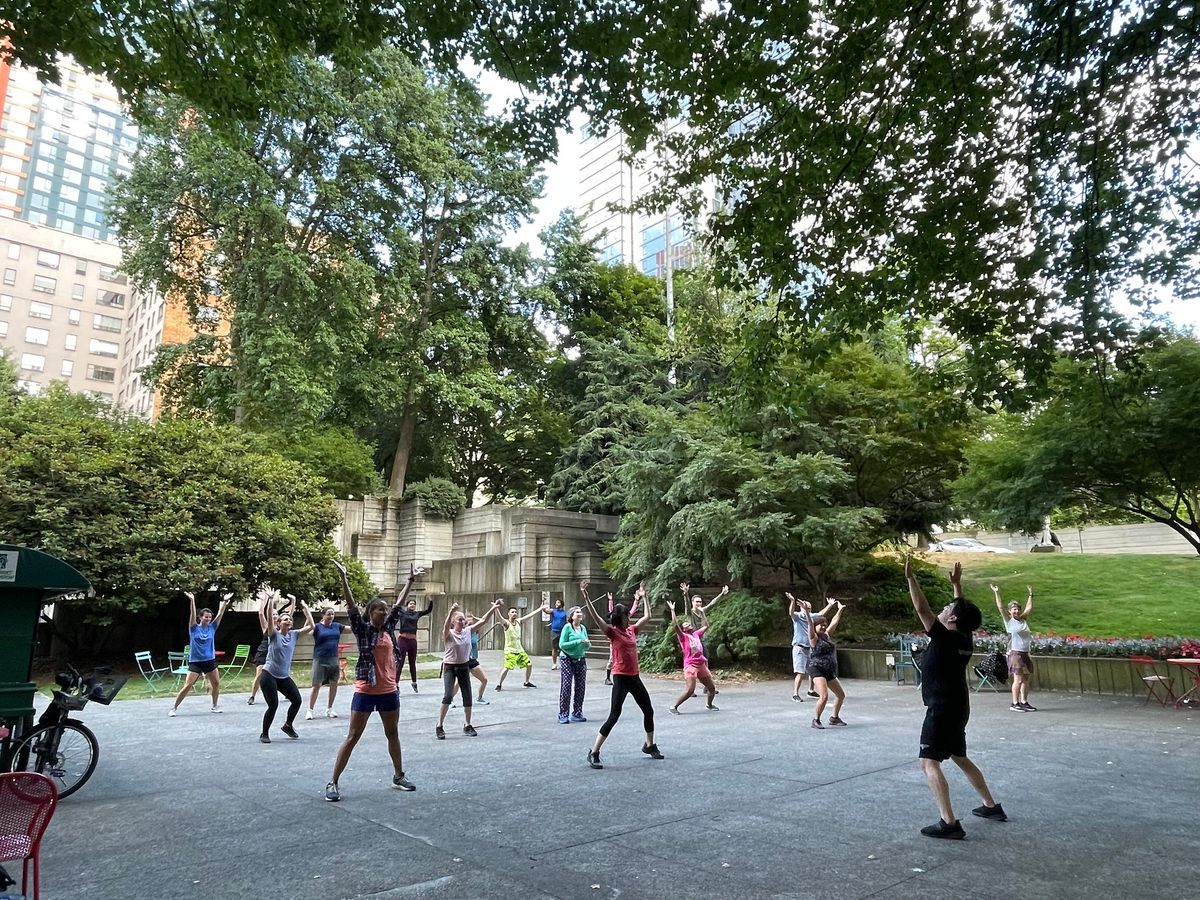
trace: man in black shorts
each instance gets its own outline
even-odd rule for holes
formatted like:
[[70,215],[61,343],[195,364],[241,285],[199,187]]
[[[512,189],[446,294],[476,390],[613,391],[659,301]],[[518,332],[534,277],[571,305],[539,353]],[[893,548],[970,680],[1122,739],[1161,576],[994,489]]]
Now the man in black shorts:
[[940,822],[920,829],[928,837],[961,840],[966,834],[953,812],[948,785],[940,764],[950,758],[961,769],[985,804],[972,810],[975,816],[1004,822],[1007,818],[1001,805],[994,801],[981,771],[967,756],[965,730],[970,713],[966,671],[973,649],[972,633],[980,626],[982,617],[978,608],[963,596],[961,586],[962,566],[956,563],[950,576],[955,599],[935,617],[913,572],[910,558],[906,560],[905,572],[913,606],[930,640],[921,662],[922,699],[927,711],[921,734],[919,754],[922,766],[940,813]]

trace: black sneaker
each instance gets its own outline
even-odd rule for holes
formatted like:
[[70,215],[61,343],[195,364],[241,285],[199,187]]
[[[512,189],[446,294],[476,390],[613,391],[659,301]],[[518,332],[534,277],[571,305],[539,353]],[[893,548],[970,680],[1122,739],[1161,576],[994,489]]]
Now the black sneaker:
[[819,698],[820,695],[816,691],[810,690],[807,692],[807,696],[811,698]]
[[411,686],[412,691],[414,694],[419,692],[418,690],[418,686],[417,682],[413,682],[412,681]]
[[825,727],[819,719],[814,718],[811,723],[811,727],[815,729],[824,729]]
[[599,752],[589,751],[587,755],[587,760],[590,767],[594,769],[603,769],[604,767],[601,762]]
[[325,792],[325,800],[332,802],[338,802],[340,799],[340,794],[339,789],[336,783],[331,782],[327,784]]
[[921,828],[921,834],[929,837],[936,838],[954,840],[961,840],[965,838],[965,833],[959,821],[956,820],[953,824],[948,824],[943,820],[939,819],[939,823]]
[[446,737],[444,729],[442,726],[435,726],[435,733],[437,740],[445,740]]
[[643,745],[642,752],[657,760],[661,760],[665,758],[664,756],[659,750],[656,743],[655,744]]
[[404,773],[394,776],[392,780],[392,786],[397,789],[408,792],[415,791],[416,789],[415,785],[405,777]]
[[1027,711],[1025,707],[1018,703],[1013,703],[1009,705],[1010,711],[1014,711],[1023,712]]
[[528,682],[524,682],[524,687],[527,688],[536,688],[537,686],[531,682],[526,681]]
[[464,734],[474,737],[474,736],[478,736],[478,733],[472,725],[468,724],[465,725],[463,730]]
[[1003,809],[1001,804],[997,803],[993,806],[981,806],[972,810],[973,815],[983,818],[1001,822],[1007,821],[1007,816]]
[[710,703],[708,704],[707,705],[707,709],[711,711],[719,711],[719,707],[711,703]]
[[286,725],[281,728],[282,732],[291,739],[295,740],[300,737],[292,725]]
[[792,700],[796,702],[803,702],[803,698],[798,693],[792,695]]
[[1033,706],[1027,702],[1024,702],[1020,704],[1024,709],[1026,711],[1037,711],[1037,708]]
[[271,740],[267,733],[261,734],[259,739],[261,743],[270,744]]

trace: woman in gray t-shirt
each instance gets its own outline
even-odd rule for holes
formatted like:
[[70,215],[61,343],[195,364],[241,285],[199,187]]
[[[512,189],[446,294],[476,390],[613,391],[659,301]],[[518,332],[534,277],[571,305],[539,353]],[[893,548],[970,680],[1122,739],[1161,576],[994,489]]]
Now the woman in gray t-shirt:
[[996,606],[1003,620],[1005,631],[1010,635],[1010,645],[1006,660],[1012,681],[1010,710],[1025,712],[1037,710],[1028,701],[1028,693],[1033,667],[1030,655],[1032,636],[1027,620],[1033,609],[1033,592],[1031,586],[1027,586],[1027,600],[1023,610],[1016,601],[1010,601],[1006,606],[1002,602],[999,586],[992,583],[991,588]]
[[270,743],[269,731],[278,707],[281,692],[290,702],[285,725],[280,729],[291,739],[298,739],[293,723],[302,704],[300,692],[290,675],[296,637],[313,631],[314,621],[311,612],[303,601],[299,601],[299,607],[306,617],[306,625],[298,630],[292,629],[292,617],[285,611],[274,622],[269,618],[270,600],[268,596],[259,609],[260,624],[267,638],[268,643],[265,663],[261,674],[260,686],[267,708],[264,713],[260,742]]

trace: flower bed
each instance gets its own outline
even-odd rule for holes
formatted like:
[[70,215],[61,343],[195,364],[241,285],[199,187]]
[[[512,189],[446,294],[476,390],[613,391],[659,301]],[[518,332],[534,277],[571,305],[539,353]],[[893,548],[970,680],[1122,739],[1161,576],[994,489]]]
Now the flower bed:
[[[1058,635],[1053,632],[1033,633],[1030,655],[1048,657],[1123,658],[1146,655],[1159,659],[1178,658],[1200,658],[1200,641],[1175,637],[1155,637],[1150,635],[1134,639],[1127,638],[1109,639],[1084,637],[1076,634]],[[980,631],[974,637],[976,652],[986,653],[996,649],[1007,651],[1010,637],[1004,633],[997,634]],[[913,638],[922,648],[927,639],[923,633],[905,635],[895,634],[888,635],[889,645],[899,647],[901,638]]]

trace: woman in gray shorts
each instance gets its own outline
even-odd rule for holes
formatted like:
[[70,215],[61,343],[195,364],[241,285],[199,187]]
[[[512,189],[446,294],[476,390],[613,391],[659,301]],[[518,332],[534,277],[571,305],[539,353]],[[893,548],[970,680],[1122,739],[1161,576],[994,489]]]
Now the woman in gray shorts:
[[310,700],[305,715],[306,720],[314,719],[314,708],[322,685],[329,685],[326,718],[337,718],[338,714],[334,711],[333,706],[341,676],[339,656],[339,644],[341,635],[351,629],[348,625],[340,625],[334,622],[334,611],[332,607],[325,607],[322,611],[322,618],[314,627],[314,637]]

